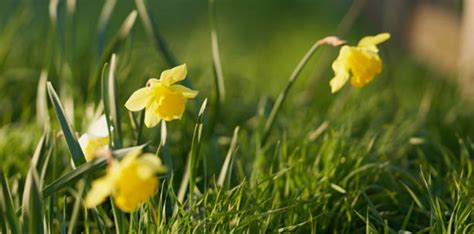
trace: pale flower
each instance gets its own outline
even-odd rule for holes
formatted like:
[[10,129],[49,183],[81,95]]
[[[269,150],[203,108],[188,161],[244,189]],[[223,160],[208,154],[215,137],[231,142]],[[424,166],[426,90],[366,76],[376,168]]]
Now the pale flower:
[[109,140],[106,118],[105,115],[102,115],[90,125],[86,133],[80,136],[79,140],[78,140],[85,157],[86,161],[91,161],[94,157],[96,152],[99,150],[108,148]]

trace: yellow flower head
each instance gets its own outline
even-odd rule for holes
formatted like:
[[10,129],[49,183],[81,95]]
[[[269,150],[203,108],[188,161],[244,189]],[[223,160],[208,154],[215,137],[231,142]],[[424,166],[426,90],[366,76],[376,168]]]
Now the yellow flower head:
[[355,87],[362,87],[371,82],[376,75],[380,74],[382,67],[382,60],[379,58],[377,45],[389,39],[391,34],[387,33],[382,33],[375,36],[370,36],[362,38],[359,42],[357,46],[348,46],[346,45],[342,47],[337,58],[332,65],[335,75],[331,80],[330,83],[332,93],[339,91],[352,75],[351,83]]
[[106,120],[105,115],[103,115],[92,123],[88,129],[87,132],[80,136],[79,140],[78,140],[85,157],[86,161],[90,161],[94,158],[95,154],[98,150],[108,148],[109,139]]
[[156,191],[158,184],[156,174],[166,172],[166,168],[158,157],[149,153],[141,154],[141,150],[134,150],[126,155],[122,162],[114,161],[110,164],[106,175],[96,180],[92,183],[92,187],[90,191],[87,195],[84,202],[87,208],[92,208],[103,202],[109,195],[113,196],[116,206],[125,212],[132,212],[141,204],[149,199]]
[[163,71],[159,80],[153,78],[148,81],[147,87],[141,88],[134,92],[127,101],[125,105],[126,108],[131,111],[139,111],[145,108],[145,117],[144,122],[146,126],[150,128],[156,126],[159,122],[161,120],[169,121],[181,118],[184,111],[187,99],[196,97],[199,91],[192,90],[176,83],[186,78],[187,71],[186,64],[184,64],[168,70]]

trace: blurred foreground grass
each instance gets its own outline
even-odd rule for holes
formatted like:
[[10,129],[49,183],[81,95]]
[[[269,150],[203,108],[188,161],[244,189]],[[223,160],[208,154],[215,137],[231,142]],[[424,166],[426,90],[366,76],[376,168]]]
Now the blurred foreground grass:
[[[320,51],[310,62],[290,93],[267,144],[259,148],[262,123],[267,116],[272,103],[296,64],[315,40],[334,33],[338,23],[349,6],[346,2],[313,4],[309,1],[261,1],[217,1],[217,26],[227,94],[214,128],[210,129],[214,102],[207,109],[196,178],[197,190],[183,200],[179,199],[178,190],[184,174],[199,105],[206,96],[212,101],[215,95],[207,1],[168,1],[155,3],[150,1],[148,5],[151,14],[157,21],[170,49],[179,61],[187,63],[193,88],[200,91],[199,99],[188,103],[189,111],[181,121],[168,123],[168,140],[160,155],[172,171],[162,181],[162,187],[154,198],[137,211],[118,220],[106,203],[95,212],[78,206],[91,179],[101,175],[99,171],[48,196],[43,194],[40,223],[46,231],[92,232],[97,229],[104,232],[185,231],[210,232],[307,232],[311,231],[353,233],[366,231],[394,233],[403,230],[439,233],[453,231],[472,232],[473,185],[472,166],[473,109],[458,96],[457,88],[416,62],[394,46],[383,46],[382,53],[385,62],[383,74],[367,87],[360,90],[347,87],[335,96],[329,93],[330,64],[319,64]],[[134,2],[118,2],[102,32],[98,26],[101,4],[79,1],[73,14],[68,13],[66,1],[59,1],[56,23],[51,22],[47,1],[3,1],[0,8],[0,165],[11,192],[15,214],[33,215],[25,211],[24,191],[31,158],[45,127],[37,122],[37,89],[41,71],[45,70],[59,94],[76,130],[83,133],[92,120],[100,99],[100,81],[97,77],[105,61],[109,61],[108,48],[119,56],[116,80],[118,84],[117,101],[122,118],[124,146],[135,146],[135,137],[123,104],[132,91],[143,86],[148,78],[158,76],[162,70],[171,67],[146,34],[139,16],[130,33],[114,47],[115,36],[125,18],[135,7]],[[62,175],[71,171],[71,157],[63,137],[54,136],[61,129],[51,107],[49,113],[52,130],[49,134],[51,155],[39,186],[39,191]],[[360,36],[374,34],[363,20],[358,20],[346,38],[353,44]],[[144,138],[149,141],[148,151],[155,152],[160,140],[160,128],[144,129]],[[224,185],[216,185],[229,146],[233,155]],[[4,186],[2,190],[2,217],[0,224],[3,234],[10,230]],[[230,146],[235,126],[241,126],[235,147]],[[337,51],[326,48],[327,56],[335,57]]]

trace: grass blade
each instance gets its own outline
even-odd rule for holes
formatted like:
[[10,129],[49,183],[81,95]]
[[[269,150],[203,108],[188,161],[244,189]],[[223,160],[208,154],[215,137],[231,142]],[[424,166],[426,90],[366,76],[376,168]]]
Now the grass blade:
[[77,222],[79,212],[82,208],[81,203],[82,205],[82,197],[84,192],[85,186],[84,182],[80,183],[79,182],[77,194],[73,197],[75,197],[75,200],[72,212],[71,217],[69,221],[68,230],[67,234],[73,234],[74,232],[74,228]]
[[197,164],[197,160],[200,152],[200,150],[202,135],[204,115],[207,103],[207,99],[205,99],[202,104],[198,115],[192,139],[191,148],[189,155],[189,159],[190,161],[188,169],[189,171],[189,195],[190,207],[192,207],[192,198],[194,193]]
[[110,65],[108,72],[106,70],[108,64],[104,65],[104,68],[102,72],[102,99],[104,106],[105,114],[108,126],[109,135],[112,140],[110,141],[112,149],[121,148],[122,146],[121,127],[120,120],[121,122],[120,113],[118,110],[116,93],[117,91],[117,86],[115,77],[115,73],[117,64],[117,59],[115,54],[112,54],[111,58]]
[[8,222],[8,226],[12,232],[13,233],[20,233],[20,230],[19,221],[15,212],[15,208],[14,208],[12,196],[10,190],[7,179],[4,174],[2,170],[0,170],[0,178],[1,182],[0,193],[0,197],[1,207],[3,215],[6,219],[7,223],[3,224],[6,226]]
[[[195,173],[196,159],[198,155],[201,141],[202,128],[203,124],[204,117],[204,113],[207,103],[207,99],[205,99],[202,104],[200,109],[195,127],[188,159],[186,163],[186,168],[178,191],[177,200],[179,203],[183,203],[186,192],[186,189],[189,184],[190,204],[190,208],[191,206],[192,195],[194,191],[195,181],[195,175],[192,174]],[[176,215],[179,209],[178,204],[176,204],[173,211],[173,215]]]
[[22,214],[21,214],[23,225],[23,231],[26,233],[44,233],[43,215],[42,208],[42,199],[40,185],[39,177],[36,169],[36,165],[32,162],[26,179],[24,189],[22,201]]
[[[51,154],[52,145],[50,141],[50,131],[48,125],[47,126],[47,127],[38,144],[33,155],[32,160],[32,164],[36,166],[36,170],[41,174],[38,175],[41,175],[46,172],[49,155]],[[40,177],[40,181],[41,186],[43,185],[43,181],[41,179],[43,177]]]
[[38,84],[36,102],[36,107],[37,121],[40,126],[49,123],[48,109],[47,102],[47,96],[46,92],[47,88],[47,80],[48,74],[46,70],[42,70]]
[[226,179],[232,157],[236,152],[237,150],[237,144],[239,133],[239,127],[237,126],[234,131],[230,146],[228,151],[220,173],[218,178],[217,185],[219,186],[223,186]]
[[209,13],[210,17],[211,37],[211,43],[213,63],[213,69],[215,77],[215,82],[217,90],[216,94],[217,94],[218,103],[223,104],[225,100],[225,88],[224,77],[221,62],[219,50],[218,38],[217,34],[215,0],[209,0]]
[[54,108],[59,122],[63,132],[70,152],[73,160],[74,166],[79,166],[85,162],[85,158],[81,148],[79,144],[74,130],[67,118],[62,105],[57,94],[52,85],[49,81],[47,85],[50,100]]
[[208,131],[209,131],[208,135],[213,132],[216,124],[219,119],[221,108],[225,101],[225,90],[224,77],[221,62],[219,50],[216,21],[216,12],[215,7],[214,0],[208,0],[209,14],[209,18],[211,33],[211,45],[213,66],[214,80],[215,94],[213,104],[212,112],[209,123]]
[[117,234],[122,234],[127,233],[127,226],[125,214],[117,208],[118,207],[114,204],[114,200],[111,198],[109,198],[111,204],[113,216],[114,218],[114,222]]

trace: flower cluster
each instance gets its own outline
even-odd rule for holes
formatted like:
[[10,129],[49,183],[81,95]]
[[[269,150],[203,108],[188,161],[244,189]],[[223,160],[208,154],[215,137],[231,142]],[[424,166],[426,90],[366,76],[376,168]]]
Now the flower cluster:
[[[140,150],[134,150],[126,155],[123,160],[119,161],[114,158],[110,159],[106,175],[94,181],[91,189],[87,195],[84,202],[86,207],[91,208],[96,206],[104,201],[108,196],[112,196],[118,208],[126,212],[132,212],[141,204],[149,199],[156,192],[158,184],[157,174],[166,172],[166,168],[161,161],[156,155],[148,153],[142,154]],[[149,78],[146,87],[139,89],[133,93],[124,106],[131,111],[139,111],[145,108],[145,117],[144,122],[146,126],[150,128],[156,126],[161,120],[166,121],[181,119],[184,112],[187,99],[196,97],[198,92],[185,87],[176,83],[185,79],[187,72],[187,66],[184,64],[162,72],[160,79]],[[109,139],[106,118],[103,114],[98,120],[94,121],[87,131],[79,139],[79,143],[84,153],[87,162],[94,158],[98,151],[108,149]]]
[[[108,196],[112,196],[118,208],[126,212],[132,212],[141,204],[149,199],[156,192],[158,185],[157,173],[164,173],[167,169],[156,155],[148,153],[143,153],[139,150],[133,150],[126,155],[123,160],[119,161],[115,158],[109,158],[109,163],[106,175],[94,181],[91,189],[85,199],[85,205],[90,208],[102,203]],[[146,86],[137,90],[130,96],[125,105],[128,110],[134,112],[144,110],[144,123],[147,127],[152,128],[162,121],[169,121],[181,119],[185,110],[187,99],[195,98],[199,92],[176,83],[185,79],[187,74],[187,68],[185,64],[163,71],[159,79],[152,78],[148,80]],[[391,34],[383,33],[375,36],[363,37],[356,46],[342,46],[338,56],[332,65],[335,75],[330,81],[332,93],[339,91],[350,78],[353,86],[362,87],[371,82],[382,70],[382,61],[378,54],[377,45],[389,39]],[[98,150],[107,149],[109,144],[108,130],[105,116],[101,116],[98,120],[93,123],[86,133],[80,137],[79,142],[87,161],[92,160]]]

